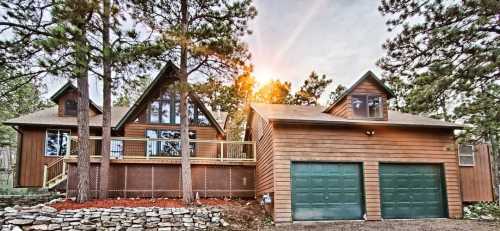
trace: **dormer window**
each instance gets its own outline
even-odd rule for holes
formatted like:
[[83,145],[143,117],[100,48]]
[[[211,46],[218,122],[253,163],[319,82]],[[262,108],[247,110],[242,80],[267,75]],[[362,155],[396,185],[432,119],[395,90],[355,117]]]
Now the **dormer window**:
[[76,116],[77,114],[77,102],[75,100],[69,99],[65,101],[64,106],[64,115],[67,116]]
[[353,116],[356,118],[368,118],[372,119],[383,118],[383,112],[382,114],[383,108],[382,97],[375,95],[352,95],[352,106]]

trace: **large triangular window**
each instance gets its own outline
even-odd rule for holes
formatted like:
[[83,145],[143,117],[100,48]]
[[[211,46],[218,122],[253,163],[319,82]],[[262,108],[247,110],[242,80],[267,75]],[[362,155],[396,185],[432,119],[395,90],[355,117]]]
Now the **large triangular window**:
[[[180,97],[179,93],[164,90],[156,100],[150,102],[148,109],[148,120],[150,123],[169,124],[180,124]],[[208,118],[203,112],[199,106],[190,99],[188,99],[188,115],[189,123],[195,125],[206,126],[210,125]]]

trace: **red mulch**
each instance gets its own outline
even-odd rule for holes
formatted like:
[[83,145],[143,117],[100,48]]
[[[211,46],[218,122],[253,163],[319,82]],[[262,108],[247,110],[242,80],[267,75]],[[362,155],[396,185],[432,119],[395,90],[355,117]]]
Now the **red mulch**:
[[[96,200],[92,200],[82,203],[78,203],[71,200],[67,200],[50,205],[58,210],[72,209],[89,208],[100,208],[123,207],[163,207],[176,208],[185,207],[181,199],[140,199],[131,198],[129,199],[114,199]],[[209,199],[201,199],[194,205],[206,205],[211,206],[230,205],[235,205],[241,203],[233,200],[218,199],[216,198],[211,198]]]

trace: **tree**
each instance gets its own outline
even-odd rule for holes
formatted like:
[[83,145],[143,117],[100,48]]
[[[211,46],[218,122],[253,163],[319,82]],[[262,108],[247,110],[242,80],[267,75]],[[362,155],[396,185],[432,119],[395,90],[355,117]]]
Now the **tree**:
[[88,150],[88,137],[89,133],[88,120],[89,107],[88,90],[89,52],[89,43],[86,37],[89,22],[92,14],[93,2],[69,0],[65,1],[27,0],[6,0],[0,5],[5,13],[0,22],[0,33],[4,35],[0,45],[1,53],[0,64],[10,76],[8,81],[20,80],[25,81],[15,85],[4,94],[14,91],[36,79],[51,75],[74,78],[78,80],[78,119],[79,141],[80,145],[78,149],[79,189],[77,200],[81,202],[88,200],[89,186],[88,182],[90,161]]
[[[470,141],[489,141],[493,144],[499,144],[500,122],[499,91],[500,69],[500,60],[497,56],[500,52],[500,25],[498,21],[498,14],[500,7],[500,1],[458,1],[382,0],[379,10],[384,16],[388,17],[387,24],[389,30],[395,30],[398,34],[384,43],[383,47],[386,51],[386,55],[378,61],[378,65],[382,68],[389,84],[395,86],[396,94],[399,98],[397,102],[397,108],[403,111],[417,113],[426,113],[436,117],[451,121],[463,121],[471,126],[466,129],[463,137]],[[494,158],[498,163],[498,150],[495,150]],[[500,182],[500,174],[497,168],[497,178]]]
[[250,57],[246,47],[241,41],[241,37],[249,33],[248,26],[248,21],[255,17],[256,11],[249,0],[227,1],[223,0],[197,1],[179,0],[175,1],[167,0],[135,0],[136,6],[135,17],[143,19],[159,36],[158,42],[166,49],[166,56],[179,62],[179,70],[178,74],[179,80],[177,84],[180,92],[180,109],[181,157],[183,200],[186,204],[191,203],[193,199],[190,161],[189,156],[189,144],[187,110],[187,99],[190,89],[188,78],[193,72],[208,76],[216,76],[220,78],[227,76],[233,76]]
[[152,80],[148,77],[141,77],[136,81],[130,82],[121,86],[116,87],[113,93],[116,97],[116,101],[112,104],[115,106],[130,107],[142,94],[150,84]]
[[[39,82],[33,81],[28,84],[24,84],[15,91],[5,94],[5,92],[26,81],[22,79],[15,79],[15,81],[3,81],[9,78],[9,74],[0,69],[0,82],[5,83],[0,85],[0,95],[4,95],[4,97],[0,97],[0,115],[0,121],[4,121],[25,114],[29,113],[48,107],[51,103],[41,98],[43,85]],[[8,126],[0,124],[0,140],[2,144],[8,143],[9,146],[16,146],[16,135],[15,130]]]
[[346,88],[345,86],[338,84],[334,91],[330,92],[328,103],[328,104],[332,104],[341,97],[344,92],[345,92]]
[[274,104],[285,104],[290,102],[291,100],[290,89],[291,91],[291,83],[286,81],[282,82],[279,80],[270,80],[265,84],[258,89],[254,96],[254,102]]
[[313,71],[312,71],[308,78],[304,82],[304,83],[300,88],[294,95],[291,103],[299,105],[318,105],[319,103],[318,101],[321,96],[328,85],[332,83],[332,80],[326,78],[326,75],[322,75],[321,78]]

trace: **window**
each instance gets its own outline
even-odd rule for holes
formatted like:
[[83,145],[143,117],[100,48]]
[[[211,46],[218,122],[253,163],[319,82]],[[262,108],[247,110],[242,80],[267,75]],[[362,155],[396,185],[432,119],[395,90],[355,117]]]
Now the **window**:
[[459,147],[459,165],[462,166],[473,166],[475,165],[474,152],[474,146],[472,145],[460,144]]
[[[148,141],[147,148],[147,152],[149,156],[174,156],[176,157],[181,155],[180,148],[180,130],[146,130],[146,138],[159,138],[164,139],[175,140],[177,141],[168,141],[164,140],[152,141]],[[195,147],[195,143],[190,143],[190,155],[194,157]],[[196,139],[196,131],[189,131],[189,139]]]
[[77,102],[74,100],[66,100],[64,104],[64,115],[67,116],[76,116],[77,114]]
[[111,150],[110,155],[111,159],[122,159],[123,157],[123,140],[111,140]]
[[[149,107],[149,123],[175,124],[180,124],[180,94],[174,94],[168,91],[163,91],[160,97],[156,100],[152,101]],[[189,98],[188,101],[188,119],[190,124],[195,124],[199,125],[206,126],[210,124],[206,116],[197,105],[193,103]]]
[[382,97],[378,96],[368,95],[353,95],[352,98],[352,108],[354,117],[361,118],[382,118],[383,116],[382,107],[383,103],[382,101]]
[[57,129],[50,129],[46,131],[45,152],[45,156],[64,156],[66,153],[67,147],[69,140],[70,132],[69,130]]

